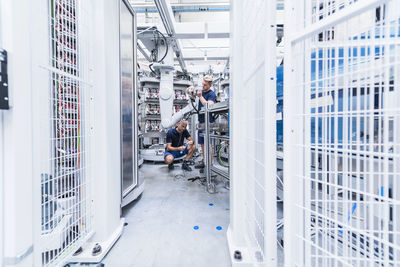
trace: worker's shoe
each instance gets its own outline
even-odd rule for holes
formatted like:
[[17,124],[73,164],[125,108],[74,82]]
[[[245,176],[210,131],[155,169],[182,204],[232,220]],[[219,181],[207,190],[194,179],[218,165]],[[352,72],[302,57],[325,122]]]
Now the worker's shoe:
[[182,165],[182,169],[188,171],[192,171],[192,169],[189,165],[187,161],[183,161]]
[[201,169],[205,168],[205,165],[203,161],[200,162],[196,165],[195,166],[196,169]]
[[174,168],[174,164],[172,163],[168,165],[168,170],[173,170]]

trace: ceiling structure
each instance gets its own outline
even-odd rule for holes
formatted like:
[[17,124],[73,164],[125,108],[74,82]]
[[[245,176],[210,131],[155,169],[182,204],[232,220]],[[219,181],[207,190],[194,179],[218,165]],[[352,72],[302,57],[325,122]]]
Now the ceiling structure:
[[[181,57],[188,72],[194,73],[205,72],[212,68],[213,72],[221,72],[225,69],[229,56],[229,34],[230,30],[229,23],[230,4],[229,0],[155,0],[129,0],[137,14],[137,23],[138,27],[149,27],[156,26],[162,33],[168,33],[172,30],[164,28],[166,18],[164,13],[169,12],[159,12],[160,7],[159,3],[167,5],[173,20],[169,23],[173,25],[176,45],[181,53]],[[140,53],[138,53],[138,60],[144,65],[148,64],[148,60]],[[175,64],[177,69],[182,68],[182,63],[176,59]],[[283,8],[283,0],[278,0],[278,11]],[[144,53],[151,54],[143,46]]]

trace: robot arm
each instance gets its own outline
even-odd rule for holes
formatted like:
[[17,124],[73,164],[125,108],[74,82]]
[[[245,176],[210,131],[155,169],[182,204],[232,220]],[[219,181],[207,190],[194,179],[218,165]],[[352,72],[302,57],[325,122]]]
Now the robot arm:
[[[194,110],[194,106],[190,104],[189,104],[184,108],[179,111],[180,112],[175,113],[172,117],[166,118],[163,117],[163,113],[161,111],[161,118],[162,116],[161,123],[162,127],[165,128],[169,128],[173,126],[181,120],[184,116],[188,114]],[[162,105],[161,101],[160,100],[160,105]],[[172,105],[171,108],[172,110]]]
[[[172,113],[173,107],[174,92],[173,87],[173,73],[174,69],[173,64],[173,53],[169,52],[166,55],[164,64],[153,64],[154,69],[159,71],[160,75],[160,86],[159,95],[160,107],[161,121],[161,125],[165,130],[173,126],[182,119],[185,115],[189,114],[195,109],[193,103],[188,104],[185,108],[174,114]],[[191,101],[195,100],[194,91],[194,87],[189,87],[187,91],[191,97]]]
[[[188,105],[173,115],[172,116],[173,100],[173,96],[174,94],[172,77],[168,77],[165,81],[163,78],[168,75],[162,75],[160,82],[160,104],[161,122],[161,126],[165,129],[171,128],[173,126],[177,123],[183,118],[187,115],[191,113],[195,108],[193,102],[188,104]],[[194,92],[194,87],[188,87],[187,93],[189,93],[191,100],[189,101],[194,101],[195,97]]]

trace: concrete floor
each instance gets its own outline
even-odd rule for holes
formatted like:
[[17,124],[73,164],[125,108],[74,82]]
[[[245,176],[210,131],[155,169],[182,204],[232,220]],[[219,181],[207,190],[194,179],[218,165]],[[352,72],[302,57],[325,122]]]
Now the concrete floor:
[[[175,171],[169,172],[165,164],[158,164],[144,163],[141,168],[141,175],[145,176],[146,186],[144,192],[140,198],[123,209],[123,216],[128,224],[124,229],[122,235],[103,261],[106,267],[127,267],[137,266],[144,267],[148,266],[161,267],[178,266],[189,267],[221,267],[230,266],[229,252],[226,237],[226,231],[229,224],[229,191],[224,188],[222,183],[218,185],[216,194],[207,193],[204,186],[200,185],[199,181],[193,182],[187,181],[188,178],[198,175],[198,171],[187,172],[184,179],[180,163],[175,163]],[[217,230],[218,225],[223,229]],[[198,225],[198,230],[193,229]]]

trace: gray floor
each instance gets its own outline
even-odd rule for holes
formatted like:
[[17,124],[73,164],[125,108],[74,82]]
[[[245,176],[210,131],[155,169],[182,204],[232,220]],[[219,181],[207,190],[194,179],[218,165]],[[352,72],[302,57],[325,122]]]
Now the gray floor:
[[[166,165],[146,163],[141,166],[141,172],[146,178],[146,187],[141,198],[124,208],[123,214],[128,224],[124,229],[123,234],[103,261],[106,267],[150,266],[159,267],[173,266],[208,267],[221,267],[230,266],[229,253],[226,238],[226,231],[229,224],[229,191],[224,188],[222,183],[217,186],[218,193],[214,194],[207,193],[204,186],[200,185],[199,181],[193,182],[185,180],[198,174],[197,170],[186,174],[185,178],[181,176],[180,164],[175,164],[175,170],[169,173]],[[223,230],[216,230],[219,225]],[[195,226],[200,228],[194,231]]]

